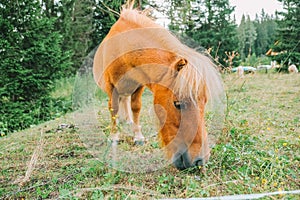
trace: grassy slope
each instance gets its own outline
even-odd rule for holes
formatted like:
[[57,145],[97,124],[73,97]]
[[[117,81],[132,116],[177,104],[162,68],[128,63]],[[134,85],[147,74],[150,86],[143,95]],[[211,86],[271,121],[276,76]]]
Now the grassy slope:
[[[284,190],[299,190],[299,164],[300,110],[300,76],[284,74],[258,74],[248,76],[244,79],[237,79],[235,75],[224,75],[228,99],[228,114],[223,134],[212,151],[212,156],[203,174],[197,169],[186,171],[178,171],[171,166],[167,166],[151,173],[129,173],[116,170],[94,158],[83,143],[80,134],[83,130],[74,126],[74,114],[69,114],[64,117],[21,132],[0,138],[0,198],[11,198],[24,197],[29,199],[34,198],[92,198],[97,199],[106,197],[119,199],[132,198],[184,198],[256,193]],[[151,153],[158,149],[153,127],[147,124],[150,117],[145,115],[142,121],[148,141],[145,146],[138,149],[132,146],[129,139],[122,143],[119,148],[128,149],[135,152]],[[109,123],[100,117],[99,129],[106,130]],[[293,199],[299,197],[289,195],[275,197]],[[63,124],[72,125],[67,127],[59,127]],[[144,98],[152,100],[147,93]]]

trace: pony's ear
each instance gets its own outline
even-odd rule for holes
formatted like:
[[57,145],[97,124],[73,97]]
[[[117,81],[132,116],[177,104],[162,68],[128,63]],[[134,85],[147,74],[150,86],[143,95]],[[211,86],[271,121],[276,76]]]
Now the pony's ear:
[[177,60],[175,64],[175,70],[179,72],[180,70],[184,68],[184,66],[186,66],[188,62],[185,58],[181,58]]

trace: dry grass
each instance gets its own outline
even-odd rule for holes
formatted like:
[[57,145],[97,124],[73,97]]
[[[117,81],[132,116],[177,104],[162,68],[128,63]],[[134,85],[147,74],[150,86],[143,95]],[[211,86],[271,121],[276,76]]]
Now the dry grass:
[[[106,99],[96,103],[96,106],[81,112],[71,113],[62,118],[43,124],[27,130],[0,138],[0,198],[9,199],[21,198],[32,199],[44,198],[99,199],[126,199],[177,198],[202,197],[294,190],[299,189],[300,109],[300,76],[284,74],[256,74],[247,76],[243,79],[237,79],[235,75],[223,75],[228,98],[228,111],[223,132],[212,151],[212,156],[203,173],[196,169],[179,171],[163,161],[156,137],[155,121],[151,109],[151,95],[148,91],[143,98],[144,105],[142,116],[143,131],[147,139],[146,144],[142,147],[132,146],[132,138],[123,133],[123,141],[114,149],[107,143],[109,128],[109,117],[106,108]],[[296,195],[276,195],[265,199],[293,199],[300,197]],[[126,124],[119,127],[122,133],[128,132]]]

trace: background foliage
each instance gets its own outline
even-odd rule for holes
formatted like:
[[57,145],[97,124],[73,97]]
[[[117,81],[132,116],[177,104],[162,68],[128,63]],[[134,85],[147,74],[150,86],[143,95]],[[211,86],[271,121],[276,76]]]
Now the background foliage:
[[1,63],[0,88],[0,104],[1,108],[0,119],[0,128],[1,132],[11,131],[25,128],[32,124],[35,124],[41,121],[48,120],[51,115],[50,108],[54,102],[52,100],[49,94],[53,88],[53,81],[60,78],[64,77],[64,73],[71,65],[71,51],[63,51],[62,46],[63,36],[55,28],[54,24],[56,19],[52,17],[47,17],[42,11],[39,1],[35,0],[13,1],[4,1],[0,2],[0,11],[2,15],[0,19],[1,37],[0,43],[1,47],[0,57]]
[[[16,1],[2,0],[0,4],[0,27],[1,31],[0,44],[0,108],[0,133],[6,133],[25,128],[29,126],[55,117],[72,109],[70,96],[61,98],[57,96],[53,97],[52,92],[55,88],[55,83],[60,80],[64,81],[75,75],[89,53],[93,49],[98,45],[108,32],[111,26],[118,18],[116,13],[120,12],[121,6],[126,1],[112,0],[22,0]],[[226,52],[239,52],[233,60],[233,67],[240,64],[249,65],[269,64],[271,58],[282,64],[281,69],[286,69],[289,64],[295,64],[299,66],[300,60],[299,29],[299,2],[295,0],[278,0],[284,4],[284,11],[275,16],[269,16],[262,10],[253,22],[248,16],[244,16],[240,22],[236,22],[235,18],[232,14],[234,9],[227,0],[216,1],[212,0],[187,0],[183,1],[169,0],[162,1],[150,0],[140,0],[141,7],[146,9],[150,6],[164,14],[168,20],[165,24],[171,31],[184,38],[190,38],[191,44],[202,49],[207,50],[217,62],[222,69],[230,66],[229,58]],[[277,56],[267,59],[264,54],[271,48],[276,52],[281,52]]]
[[283,3],[284,7],[284,11],[277,14],[281,16],[282,20],[278,20],[276,21],[278,25],[277,36],[276,38],[278,42],[275,44],[273,46],[275,52],[280,52],[280,54],[276,55],[274,59],[283,65],[283,69],[286,69],[288,65],[292,64],[296,64],[299,70],[300,58],[300,22],[299,24],[300,18],[300,2],[296,0],[278,0]]

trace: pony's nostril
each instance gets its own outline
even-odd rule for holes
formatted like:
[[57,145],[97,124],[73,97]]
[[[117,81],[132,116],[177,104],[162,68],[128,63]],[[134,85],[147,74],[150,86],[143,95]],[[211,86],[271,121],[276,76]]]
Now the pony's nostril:
[[197,158],[194,162],[194,166],[203,166],[204,164],[204,159],[202,158]]

